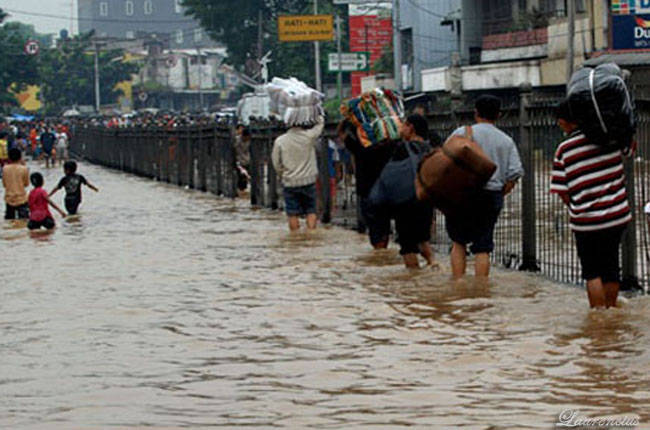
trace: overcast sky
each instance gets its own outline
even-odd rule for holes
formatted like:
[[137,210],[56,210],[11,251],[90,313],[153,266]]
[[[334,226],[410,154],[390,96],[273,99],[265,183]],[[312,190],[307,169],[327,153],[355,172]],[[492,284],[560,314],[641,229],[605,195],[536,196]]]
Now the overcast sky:
[[[43,33],[58,33],[62,28],[70,29],[71,3],[74,7],[73,12],[76,19],[76,0],[0,0],[0,7],[6,12],[10,14],[8,21],[20,21],[26,23],[35,25],[37,31]],[[76,34],[78,24],[74,21],[74,31]]]

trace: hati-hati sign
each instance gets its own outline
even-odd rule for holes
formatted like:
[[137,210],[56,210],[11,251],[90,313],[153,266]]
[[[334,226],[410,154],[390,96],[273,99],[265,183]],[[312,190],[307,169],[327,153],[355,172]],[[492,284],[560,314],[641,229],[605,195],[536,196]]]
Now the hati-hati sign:
[[325,41],[330,41],[334,39],[333,15],[291,15],[289,16],[280,16],[278,19],[278,32],[279,40],[283,42]]
[[650,49],[650,15],[612,15],[612,22],[613,49],[617,50],[636,49]]

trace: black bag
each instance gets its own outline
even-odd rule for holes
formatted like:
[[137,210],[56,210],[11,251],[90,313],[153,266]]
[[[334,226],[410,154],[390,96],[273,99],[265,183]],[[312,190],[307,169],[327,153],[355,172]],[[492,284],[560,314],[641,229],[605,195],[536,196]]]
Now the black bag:
[[571,78],[567,88],[567,97],[570,110],[581,130],[592,143],[605,146],[615,146],[625,150],[631,146],[636,127],[635,107],[624,80],[620,69],[615,63],[607,63],[594,68],[584,68],[575,72]]
[[[369,203],[374,206],[383,205],[395,206],[403,204],[416,198],[415,189],[415,181],[418,165],[424,153],[430,147],[411,142],[404,142],[404,147],[408,153],[408,157],[401,160],[395,160],[391,159],[385,166],[372,188],[369,194]],[[423,146],[422,149],[415,146]]]

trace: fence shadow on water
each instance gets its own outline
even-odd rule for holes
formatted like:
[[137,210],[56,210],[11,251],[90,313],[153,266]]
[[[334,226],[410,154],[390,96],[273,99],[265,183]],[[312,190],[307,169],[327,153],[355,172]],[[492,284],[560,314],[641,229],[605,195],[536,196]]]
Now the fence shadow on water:
[[[495,250],[492,257],[495,263],[507,268],[537,271],[549,278],[564,283],[580,283],[580,267],[566,209],[558,198],[549,193],[553,154],[563,135],[555,123],[554,108],[559,99],[548,95],[522,91],[518,103],[505,107],[498,126],[512,137],[518,145],[526,175],[507,199],[495,231]],[[70,147],[73,152],[94,163],[134,174],[231,198],[238,196],[233,143],[234,130],[228,123],[167,129],[153,128],[108,129],[78,126]],[[650,109],[641,103],[639,110],[638,151],[635,159],[627,161],[628,189],[635,213],[635,222],[630,225],[622,244],[621,263],[627,285],[647,287],[650,283],[650,257],[648,253],[649,231],[642,208],[650,197],[650,141]],[[331,140],[335,140],[335,124],[328,124],[317,151],[319,168],[318,191],[318,208],[321,220],[359,230],[364,228],[359,212],[353,172],[354,162],[345,151],[341,152],[339,162],[333,163]],[[283,209],[281,187],[271,163],[271,152],[274,139],[284,131],[279,123],[266,122],[251,125],[250,201],[253,207]],[[430,129],[445,139],[456,127],[473,123],[473,111],[462,105],[444,111],[432,113],[428,118]],[[443,216],[436,211],[432,239],[442,250],[451,246],[445,230]]]

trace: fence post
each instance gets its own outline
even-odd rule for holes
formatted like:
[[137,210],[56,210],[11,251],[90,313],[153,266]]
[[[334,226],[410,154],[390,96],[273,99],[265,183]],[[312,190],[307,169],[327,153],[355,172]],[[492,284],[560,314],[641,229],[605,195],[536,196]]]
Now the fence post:
[[332,214],[332,204],[330,190],[330,184],[328,148],[329,143],[327,138],[321,136],[319,138],[319,143],[316,150],[320,153],[317,159],[319,163],[318,169],[319,173],[318,177],[320,182],[320,197],[322,205],[322,212],[321,221],[323,224],[327,224],[331,222]]
[[[621,290],[634,290],[641,289],[638,277],[637,258],[637,226],[636,221],[634,218],[626,228],[622,238],[622,277]],[[626,189],[631,212],[636,214],[636,181],[634,167],[634,159],[631,157],[625,160]]]
[[530,83],[525,83],[520,86],[520,146],[522,163],[524,168],[524,175],[522,180],[522,263],[518,270],[533,271],[539,271],[539,267],[537,262],[536,223],[535,174],[534,151],[534,143],[531,138],[530,129],[529,109],[532,92],[532,87]]

